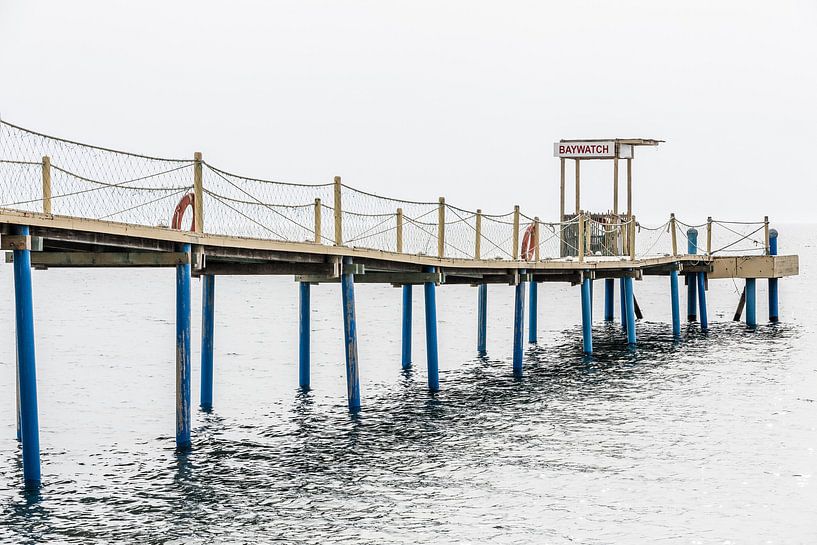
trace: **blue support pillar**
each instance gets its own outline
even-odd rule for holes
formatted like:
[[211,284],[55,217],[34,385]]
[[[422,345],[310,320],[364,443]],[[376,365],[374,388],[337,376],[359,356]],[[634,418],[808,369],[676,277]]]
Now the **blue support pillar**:
[[606,321],[614,321],[614,301],[615,281],[612,277],[605,279],[605,296],[604,319]]
[[478,288],[478,315],[477,348],[478,355],[483,358],[487,353],[487,284],[480,284]]
[[310,368],[311,364],[310,351],[310,340],[311,326],[310,322],[311,304],[310,284],[302,281],[299,285],[299,386],[302,390],[306,391],[310,389]]
[[413,295],[413,285],[407,284],[402,286],[402,369],[410,369],[412,362],[412,317]]
[[[697,298],[696,273],[686,274],[687,280],[688,322],[693,322],[697,320]],[[697,241],[698,231],[694,228],[687,229],[688,247],[688,254],[693,255],[697,255]]]
[[[176,266],[176,447],[178,451],[184,451],[189,449],[191,445],[191,344],[191,292],[190,281],[191,275],[190,262]],[[180,251],[190,254],[191,248],[190,244],[181,244]]]
[[[20,430],[22,441],[23,476],[25,488],[37,488],[41,482],[36,367],[32,284],[31,275],[30,250],[26,248],[13,250],[14,272],[17,361],[17,370],[19,385],[19,406]],[[29,227],[20,226],[15,229],[15,235],[29,236]]]
[[531,280],[529,290],[529,314],[528,339],[529,343],[534,344],[537,342],[538,317],[538,283]]
[[629,345],[635,345],[637,340],[636,337],[635,316],[633,287],[633,278],[629,276],[625,278],[625,301],[627,325],[627,339]]
[[581,290],[582,316],[582,328],[583,350],[584,354],[592,354],[593,349],[592,344],[592,317],[591,280],[589,276],[585,276],[582,281]]
[[[769,278],[768,283],[769,319],[770,322],[778,322],[779,318],[778,278]],[[769,232],[769,254],[773,256],[778,255],[778,231],[772,228]]]
[[620,304],[620,318],[623,330],[626,332],[627,328],[626,297],[626,284],[625,277],[621,277],[619,280]]
[[753,328],[757,326],[756,313],[756,279],[752,278],[748,278],[745,280],[746,308],[746,323],[748,327]]
[[345,356],[348,406],[350,412],[355,413],[359,411],[361,406],[358,361],[357,338],[355,311],[354,276],[354,269],[351,257],[344,257],[341,283],[345,344]]
[[[426,339],[428,380],[429,389],[434,392],[439,390],[438,350],[437,333],[436,304],[436,286],[434,282],[424,282]],[[431,266],[426,266],[423,271],[432,273],[436,271],[435,267]]]
[[[513,372],[516,377],[521,377],[523,369],[523,343],[524,321],[524,314],[525,282],[520,280],[515,287],[514,312],[513,347]],[[524,276],[525,270],[520,270],[519,274]]]
[[700,319],[700,326],[703,331],[708,330],[708,321],[706,303],[706,294],[705,290],[706,282],[706,273],[700,271],[697,275],[697,285]]
[[201,364],[200,407],[207,412],[212,409],[213,399],[213,365],[214,329],[215,275],[202,275],[202,319]]
[[680,314],[679,293],[679,277],[677,269],[673,269],[670,273],[671,306],[672,316],[672,329],[674,338],[680,338],[681,334]]

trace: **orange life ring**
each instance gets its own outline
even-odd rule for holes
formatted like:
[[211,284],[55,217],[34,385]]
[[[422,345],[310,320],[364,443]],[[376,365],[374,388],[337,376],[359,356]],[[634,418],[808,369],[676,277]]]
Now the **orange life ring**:
[[532,260],[535,252],[535,243],[534,238],[535,226],[535,222],[529,225],[524,232],[521,244],[521,256],[523,260],[528,261]]
[[195,194],[191,192],[184,195],[177,205],[173,214],[171,222],[171,227],[174,229],[181,229],[182,219],[188,207],[192,207],[194,212],[191,227],[191,231],[196,231],[195,216]]

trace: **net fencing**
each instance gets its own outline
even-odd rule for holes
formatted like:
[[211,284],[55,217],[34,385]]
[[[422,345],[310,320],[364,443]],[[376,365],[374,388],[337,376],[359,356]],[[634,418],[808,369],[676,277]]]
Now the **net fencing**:
[[[170,229],[173,214],[181,198],[200,190],[205,233],[270,240],[344,246],[450,258],[534,261],[575,256],[630,256],[630,239],[634,240],[636,258],[673,254],[673,230],[678,254],[687,253],[687,228],[698,228],[698,252],[716,255],[767,252],[768,222],[734,222],[714,220],[692,225],[672,218],[662,225],[650,226],[608,214],[583,214],[563,222],[549,223],[518,209],[498,214],[465,209],[443,201],[410,201],[374,194],[337,181],[311,184],[247,177],[228,172],[202,160],[160,158],[109,149],[51,137],[0,120],[0,208]],[[187,212],[179,228],[190,230],[193,212]],[[196,171],[200,171],[201,187],[196,187]]]

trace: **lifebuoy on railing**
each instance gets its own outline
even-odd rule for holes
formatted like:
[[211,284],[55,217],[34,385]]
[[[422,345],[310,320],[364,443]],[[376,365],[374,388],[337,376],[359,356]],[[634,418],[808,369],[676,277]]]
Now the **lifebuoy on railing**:
[[195,194],[191,192],[184,195],[177,205],[173,214],[171,222],[171,227],[174,229],[181,229],[182,219],[188,207],[192,207],[194,212],[191,227],[191,231],[196,231],[195,216]]
[[534,221],[526,229],[523,235],[521,245],[521,256],[523,260],[528,261],[532,260],[535,252],[535,239],[534,235],[536,226]]

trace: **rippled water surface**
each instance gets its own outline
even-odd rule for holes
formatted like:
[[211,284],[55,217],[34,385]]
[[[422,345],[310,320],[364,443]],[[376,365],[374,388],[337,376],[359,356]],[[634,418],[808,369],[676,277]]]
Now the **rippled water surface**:
[[[400,290],[385,286],[357,285],[363,411],[354,418],[346,410],[339,288],[330,284],[313,288],[313,390],[305,395],[297,390],[297,285],[289,278],[219,278],[217,284],[215,407],[212,413],[194,412],[193,451],[183,457],[174,453],[174,274],[172,270],[55,270],[34,272],[43,487],[37,496],[23,493],[20,448],[15,439],[13,313],[10,265],[0,267],[0,542],[147,543],[698,543],[812,543],[817,541],[817,494],[815,490],[817,399],[815,246],[805,226],[781,227],[781,253],[800,253],[802,276],[781,282],[781,324],[749,330],[730,319],[739,296],[732,280],[709,284],[711,332],[704,336],[693,324],[678,345],[670,339],[668,279],[649,277],[635,286],[644,313],[637,350],[628,352],[620,327],[600,322],[603,289],[596,283],[595,356],[589,361],[581,356],[579,288],[548,284],[540,285],[540,344],[527,351],[524,378],[515,381],[510,370],[513,287],[489,287],[489,358],[475,358],[476,289],[460,285],[438,290],[442,392],[427,393],[421,291],[415,288],[414,369],[405,373],[400,366]],[[194,403],[198,402],[198,316],[194,321]],[[766,282],[758,282],[759,319],[766,318]],[[194,313],[199,309],[199,282],[194,282]]]

